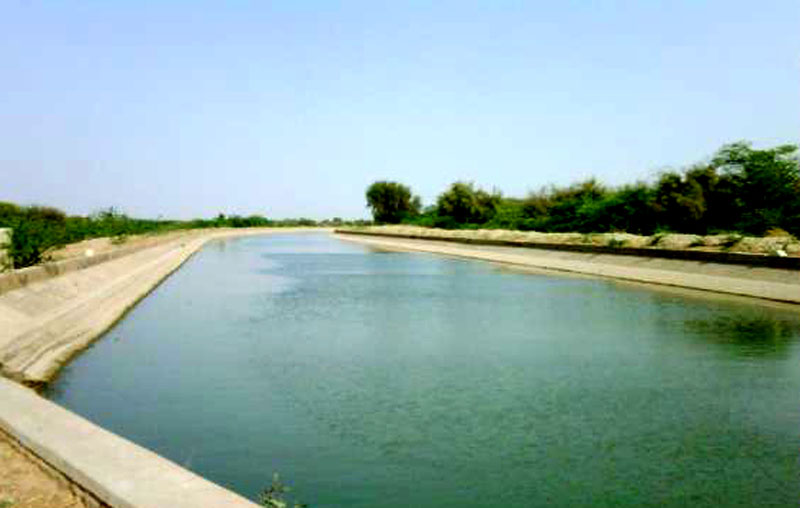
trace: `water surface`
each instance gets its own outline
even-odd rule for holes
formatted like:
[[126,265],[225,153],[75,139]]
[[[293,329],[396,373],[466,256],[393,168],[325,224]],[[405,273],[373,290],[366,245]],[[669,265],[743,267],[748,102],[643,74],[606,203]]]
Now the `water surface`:
[[314,507],[627,506],[797,506],[800,492],[800,319],[795,313],[759,305],[671,294],[606,281],[515,273],[484,263],[417,254],[377,252],[319,234],[243,238],[210,244],[143,301],[99,342],[65,369],[49,394],[56,402],[221,484],[254,498],[277,470],[300,500]]

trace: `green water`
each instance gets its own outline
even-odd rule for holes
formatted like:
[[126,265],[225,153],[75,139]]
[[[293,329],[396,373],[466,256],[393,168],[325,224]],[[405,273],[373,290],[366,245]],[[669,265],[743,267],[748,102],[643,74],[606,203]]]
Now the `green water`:
[[380,253],[318,233],[241,239],[209,245],[142,302],[101,341],[66,368],[51,390],[52,399],[80,414],[246,496],[255,497],[277,470],[299,499],[313,507],[632,506],[798,506],[800,492],[800,319],[795,313],[756,305],[677,295],[603,281],[515,273],[483,263],[407,253]]

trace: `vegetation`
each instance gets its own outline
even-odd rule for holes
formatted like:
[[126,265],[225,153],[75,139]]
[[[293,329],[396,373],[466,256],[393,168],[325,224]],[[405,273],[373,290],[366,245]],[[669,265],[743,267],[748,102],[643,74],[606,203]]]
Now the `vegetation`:
[[59,210],[53,208],[34,206],[22,207],[9,203],[0,203],[0,227],[12,227],[11,243],[7,247],[15,266],[22,267],[37,263],[41,260],[44,252],[47,248],[64,243],[67,236],[67,216]]
[[480,189],[476,189],[472,183],[456,182],[451,185],[449,189],[440,195],[437,200],[436,209],[437,216],[445,218],[444,223],[463,224],[480,224],[489,222],[493,219],[501,202],[501,197],[499,193],[489,193]]
[[[48,251],[67,244],[98,237],[110,237],[115,244],[122,244],[129,236],[152,233],[161,233],[178,230],[229,227],[233,228],[260,227],[338,226],[348,223],[339,218],[320,222],[308,218],[277,220],[271,220],[259,215],[244,216],[220,214],[212,219],[198,219],[187,221],[142,219],[132,218],[112,208],[98,212],[87,217],[66,215],[63,211],[51,207],[35,206],[22,206],[6,202],[0,202],[0,228],[12,228],[11,244],[6,247],[16,268],[30,266],[46,260]],[[355,224],[364,224],[362,220]]]
[[409,187],[396,182],[384,181],[376,181],[366,191],[367,204],[372,211],[375,222],[380,223],[396,224],[406,220],[411,220],[419,214],[422,202],[418,196],[413,196]]
[[489,193],[465,182],[456,182],[437,198],[436,204],[418,215],[407,215],[402,222],[421,226],[451,228],[487,228],[586,233],[620,232],[647,235],[663,232],[675,232],[702,235],[721,233],[744,234],[761,236],[772,230],[783,230],[800,237],[800,169],[796,145],[782,145],[771,149],[755,150],[748,142],[738,142],[724,146],[706,162],[678,171],[666,171],[653,183],[637,183],[615,188],[607,187],[592,179],[561,188],[552,186],[530,194],[524,198],[506,198],[495,192]]
[[[291,501],[286,498],[291,489],[280,481],[279,474],[274,472],[271,485],[260,494],[259,499],[261,505],[267,508],[287,508]],[[293,501],[291,505],[294,508],[306,508],[308,505]]]

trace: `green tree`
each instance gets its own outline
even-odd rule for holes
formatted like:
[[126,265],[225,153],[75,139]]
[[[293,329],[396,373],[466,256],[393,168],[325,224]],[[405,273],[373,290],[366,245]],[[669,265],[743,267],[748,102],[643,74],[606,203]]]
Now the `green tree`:
[[619,189],[611,191],[601,199],[591,200],[582,206],[580,211],[583,232],[613,231],[623,231],[631,233],[649,235],[655,231],[655,211],[653,205],[653,192],[646,184],[638,183],[639,184],[625,186]]
[[451,184],[450,188],[439,196],[437,200],[437,213],[440,218],[448,218],[457,225],[474,224],[483,224],[490,221],[495,215],[502,198],[499,192],[490,193],[476,188],[472,182],[456,182]]
[[494,216],[489,222],[484,225],[488,228],[507,229],[520,229],[523,227],[524,215],[523,200],[512,198],[502,198],[496,207]]
[[397,182],[387,181],[376,181],[367,188],[366,195],[367,205],[371,209],[375,222],[395,224],[419,214],[421,207],[421,201],[419,197],[413,195],[409,187]]
[[707,209],[702,185],[696,180],[675,172],[668,172],[661,175],[655,190],[655,207],[659,223],[662,228],[674,231],[700,233],[705,232],[701,226],[703,217]]
[[771,149],[754,150],[748,142],[736,142],[722,147],[713,158],[711,163],[721,174],[725,189],[732,199],[733,211],[737,219],[734,227],[740,231],[755,234],[762,234],[771,228],[779,227],[800,235],[800,166],[795,145],[781,145]]
[[64,213],[54,208],[48,207],[30,206],[20,209],[21,213],[4,225],[12,228],[11,244],[10,253],[16,268],[21,268],[39,263],[44,259],[46,251],[52,248],[60,246],[66,243],[65,230],[66,217]]
[[570,186],[566,188],[551,188],[529,195],[523,205],[523,212],[526,218],[525,229],[531,229],[552,232],[569,232],[573,231],[590,232],[595,228],[599,227],[593,217],[598,204],[607,196],[608,192],[601,184],[594,179],[590,179]]

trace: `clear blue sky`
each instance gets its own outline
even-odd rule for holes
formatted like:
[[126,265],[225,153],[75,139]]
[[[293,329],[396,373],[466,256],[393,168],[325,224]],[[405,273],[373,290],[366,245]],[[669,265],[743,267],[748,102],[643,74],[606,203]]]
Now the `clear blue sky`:
[[407,183],[429,203],[454,180],[466,180],[519,197],[546,184],[566,184],[592,176],[612,185],[652,178],[661,168],[682,166],[706,158],[723,143],[747,138],[760,147],[796,142],[800,127],[800,3],[796,0],[758,2],[730,0],[708,1],[395,2],[137,1],[4,1],[0,26],[0,200],[53,205],[80,215],[113,205],[134,216],[187,218],[225,213],[259,213],[274,217],[365,217],[364,189],[375,179],[391,179]]

